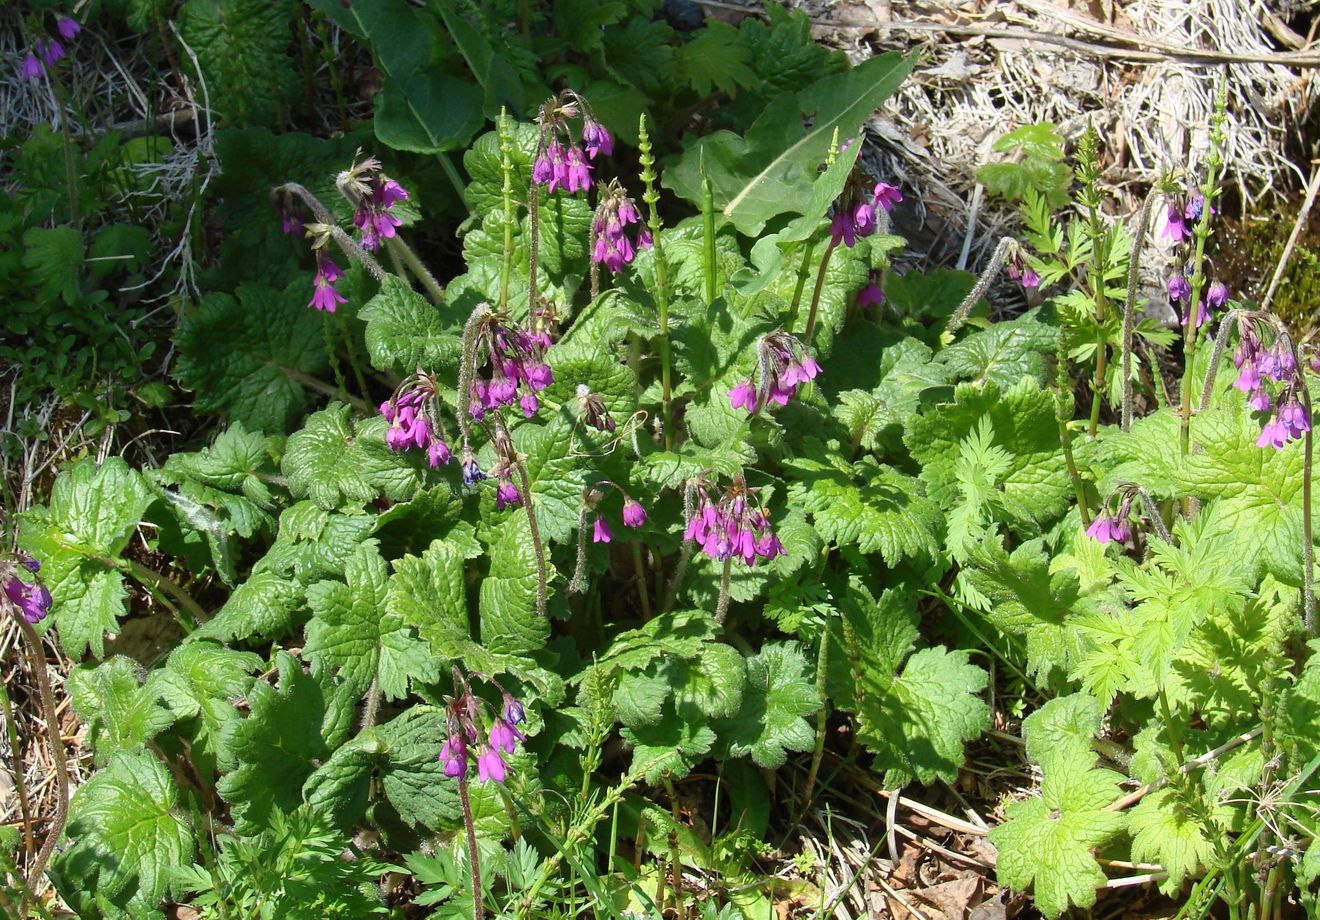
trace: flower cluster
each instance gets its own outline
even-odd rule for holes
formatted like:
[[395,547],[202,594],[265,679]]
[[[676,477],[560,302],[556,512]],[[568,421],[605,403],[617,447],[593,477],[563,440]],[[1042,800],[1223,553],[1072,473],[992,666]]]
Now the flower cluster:
[[[507,429],[498,419],[491,443],[497,459],[490,472],[496,479],[496,503],[498,511],[523,505],[524,497],[513,481],[513,475],[517,471],[518,457]],[[477,462],[466,440],[462,446],[461,463],[465,485],[470,486],[489,478]]]
[[[1311,428],[1308,410],[1301,400],[1300,394],[1304,384],[1290,339],[1278,329],[1272,344],[1267,350],[1262,344],[1253,317],[1239,315],[1239,342],[1232,359],[1239,372],[1233,386],[1248,395],[1248,405],[1255,411],[1270,414],[1256,443],[1258,447],[1283,448],[1289,441],[1300,438]],[[1278,386],[1273,396],[1267,385],[1271,382]]]
[[426,449],[429,465],[433,468],[450,461],[451,453],[438,412],[439,401],[437,384],[434,379],[419,371],[405,380],[390,398],[379,407],[389,426],[384,439],[391,450],[400,451],[412,448]]
[[878,211],[891,212],[895,204],[904,200],[896,186],[880,181],[874,187],[868,199],[859,192],[855,184],[851,183],[835,209],[830,226],[832,242],[836,246],[841,243],[850,248],[854,246],[857,239],[875,234],[879,226]]
[[[1184,263],[1188,257],[1188,245],[1194,237],[1194,226],[1202,217],[1207,206],[1204,197],[1196,190],[1183,195],[1169,197],[1159,222],[1158,237],[1176,246],[1174,254],[1174,269],[1166,283],[1169,304],[1180,317],[1180,321],[1185,327],[1190,321],[1198,328],[1210,321],[1214,311],[1223,307],[1228,298],[1228,288],[1221,282],[1211,283],[1196,303],[1192,303],[1193,286],[1186,274]],[[1215,213],[1212,206],[1209,213]]]
[[[1225,284],[1217,281],[1210,284],[1196,306],[1195,324],[1199,328],[1211,319],[1211,311],[1221,309],[1228,300],[1228,290]],[[1181,321],[1185,326],[1192,318],[1191,285],[1181,272],[1177,272],[1169,277],[1167,284],[1168,297],[1171,306],[1185,304],[1181,314]]]
[[752,491],[739,475],[719,497],[714,499],[704,483],[695,484],[696,499],[695,507],[691,509],[683,538],[696,542],[708,557],[720,562],[733,557],[741,558],[747,566],[754,566],[758,559],[770,560],[786,552],[771,527],[769,513],[755,501]]
[[632,261],[638,250],[650,248],[652,241],[649,229],[643,225],[636,230],[635,240],[630,240],[625,228],[631,224],[640,223],[641,217],[635,205],[615,179],[607,186],[601,186],[600,200],[595,213],[593,228],[594,243],[592,259],[616,274]]
[[1183,196],[1170,196],[1166,203],[1166,208],[1159,234],[1160,238],[1169,240],[1176,245],[1190,240],[1193,235],[1193,225],[1201,219],[1205,205],[1204,198],[1199,192],[1193,191]]
[[1024,259],[1020,251],[1015,248],[1014,252],[1007,262],[1006,273],[1011,280],[1019,282],[1026,288],[1035,288],[1039,287],[1041,280],[1039,275]]
[[353,220],[360,233],[360,246],[369,251],[376,251],[381,246],[381,240],[394,238],[403,221],[391,211],[395,204],[409,197],[408,192],[398,183],[384,174],[380,162],[373,157],[368,157],[360,163],[355,162],[349,169],[339,174],[337,184],[341,191],[355,206]]
[[591,392],[586,384],[578,384],[576,391],[582,418],[588,426],[602,432],[614,433],[616,429],[616,423],[606,406],[602,396]]
[[0,579],[3,583],[4,594],[18,610],[26,622],[33,624],[40,622],[48,614],[52,604],[52,595],[39,577],[31,582],[23,580],[18,574],[18,568],[22,568],[35,575],[41,568],[40,562],[25,553],[19,553],[17,557],[17,565],[10,561],[0,562]]
[[797,338],[780,331],[765,335],[758,343],[758,359],[759,387],[753,387],[751,380],[743,380],[729,392],[732,408],[743,408],[750,414],[771,403],[782,406],[795,394],[798,386],[816,377],[820,372],[820,366]]
[[521,703],[491,679],[486,679],[500,691],[502,699],[499,711],[493,715],[490,726],[482,739],[483,709],[490,709],[489,705],[474,694],[467,681],[455,667],[454,674],[457,696],[446,696],[446,739],[439,752],[438,759],[442,762],[444,775],[451,778],[467,777],[470,748],[477,748],[477,779],[482,783],[489,781],[502,782],[509,776],[505,755],[514,753],[519,742],[525,742],[525,736],[516,726],[525,721],[525,712]]
[[486,359],[483,366],[476,361],[476,353],[470,356],[474,370],[469,391],[470,399],[468,410],[473,419],[481,420],[488,411],[517,402],[525,418],[531,418],[539,409],[538,393],[553,382],[552,370],[545,360],[545,352],[552,343],[546,331],[529,332],[495,318],[495,314],[487,314],[488,318],[481,326],[475,346],[484,346]]
[[[65,50],[59,39],[53,38],[39,39],[34,43],[33,50],[25,56],[20,66],[20,78],[27,80],[37,80],[44,72],[46,68],[52,66],[65,56]],[[66,42],[72,42],[81,31],[81,25],[72,18],[65,16],[58,16],[55,29]]]
[[[572,195],[590,188],[592,166],[587,162],[601,155],[609,156],[613,149],[612,137],[606,128],[596,120],[585,100],[573,90],[565,90],[541,106],[537,118],[541,133],[533,166],[532,176],[534,183],[546,186],[550,194],[562,187]],[[581,116],[580,143],[574,139],[569,122]]]

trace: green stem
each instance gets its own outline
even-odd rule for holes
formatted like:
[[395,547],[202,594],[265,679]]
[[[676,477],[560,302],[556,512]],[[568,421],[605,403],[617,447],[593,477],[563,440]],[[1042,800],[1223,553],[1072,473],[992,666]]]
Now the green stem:
[[649,595],[641,543],[633,541],[631,545],[634,564],[636,572],[639,597],[644,621],[649,621],[652,616],[651,603]]
[[501,313],[507,309],[513,262],[513,239],[514,223],[512,182],[513,178],[512,151],[512,141],[509,135],[508,116],[506,110],[502,109],[498,129],[498,140],[501,157],[501,165],[503,178],[502,197],[504,223],[503,252],[499,305]]
[[358,388],[358,394],[364,398],[369,398],[370,394],[361,364],[359,360],[353,336],[344,314],[337,314],[338,318],[337,322],[341,336],[344,342],[349,364]]
[[1092,521],[1083,482],[1075,460],[1068,424],[1073,414],[1073,409],[1068,377],[1068,360],[1062,332],[1058,340],[1056,352],[1056,381],[1052,389],[1055,405],[1055,412],[1061,446],[1082,522],[1083,527],[1089,527]]
[[1121,349],[1122,401],[1120,420],[1121,431],[1127,432],[1131,428],[1133,408],[1133,391],[1131,373],[1135,303],[1139,279],[1140,257],[1147,232],[1154,201],[1158,193],[1156,188],[1152,188],[1143,202],[1129,254],[1129,267],[1124,308]]
[[0,679],[0,704],[2,708],[6,731],[12,759],[12,773],[23,822],[24,852],[30,860],[35,845],[33,836],[34,828],[24,774],[24,767],[21,756],[22,751],[14,720],[12,706],[4,679]]
[[339,397],[345,401],[349,398],[346,381],[342,368],[334,338],[331,316],[327,313],[322,313],[323,336],[327,358],[332,370],[335,379]]
[[400,236],[396,236],[385,240],[391,251],[399,255],[413,275],[418,279],[425,289],[432,303],[438,305],[443,301],[444,295],[443,289],[435,278],[417,256],[410,246]]
[[[461,176],[448,154],[440,153],[437,157],[446,176],[456,193],[457,198],[464,206],[468,213],[472,213],[467,204],[465,193],[466,189]],[[502,109],[501,119],[507,117]]]
[[668,771],[662,776],[662,782],[670,801],[672,825],[668,835],[668,841],[674,906],[679,906],[682,882],[682,860],[677,833],[677,829],[680,819],[680,812],[676,792]]
[[713,305],[717,294],[717,284],[716,227],[713,188],[709,178],[705,176],[703,159],[703,187],[702,201],[704,236],[704,265],[706,300],[708,307]]
[[72,107],[72,102],[66,89],[55,68],[49,67],[47,71],[61,106],[59,116],[70,211],[70,222],[77,227],[80,223],[77,181],[72,134],[69,125],[69,111]]
[[1105,288],[1105,271],[1108,254],[1107,235],[1101,223],[1095,195],[1088,195],[1088,210],[1087,227],[1092,249],[1092,264],[1088,273],[1095,309],[1095,317],[1097,337],[1092,399],[1088,425],[1088,436],[1096,437],[1101,406],[1105,389],[1108,349],[1103,330],[1107,312],[1107,298]]
[[795,289],[788,317],[787,328],[791,329],[795,327],[799,311],[799,307],[806,283],[810,275],[810,268],[818,242],[817,238],[814,237],[807,242],[797,273]]
[[829,616],[827,613],[821,636],[817,665],[815,687],[820,708],[817,719],[815,745],[809,770],[805,781],[799,813],[799,820],[805,815],[812,801],[814,788],[823,758],[828,713],[827,680],[829,642]]
[[825,251],[820,263],[802,341],[804,345],[810,348],[817,318],[820,298],[827,270],[833,252],[837,247],[837,242],[832,238]]
[[159,590],[171,596],[194,620],[193,626],[209,620],[208,614],[187,591],[172,579],[134,560],[125,560],[129,572],[135,580],[147,588]]
[[664,430],[664,442],[667,450],[673,447],[673,438],[671,406],[672,390],[669,327],[669,298],[666,277],[666,269],[661,238],[661,224],[657,206],[659,198],[650,141],[646,128],[646,117],[642,114],[639,125],[639,161],[642,166],[641,178],[645,187],[643,199],[648,206],[648,225],[651,230],[655,272],[655,296],[658,308],[659,342],[662,378],[662,418]]
[[[341,128],[348,125],[348,112],[343,80],[337,65],[337,57],[330,41],[329,30],[324,15],[317,11],[313,11],[317,35],[322,51],[322,58],[330,74],[332,88],[336,98],[338,119]],[[357,24],[362,27],[360,17]]]

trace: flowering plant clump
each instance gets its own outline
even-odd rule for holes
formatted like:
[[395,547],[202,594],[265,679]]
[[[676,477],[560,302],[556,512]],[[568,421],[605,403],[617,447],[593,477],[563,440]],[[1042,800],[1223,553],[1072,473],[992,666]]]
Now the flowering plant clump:
[[[1021,206],[1023,234],[967,243],[979,275],[904,250],[911,215],[897,186],[865,174],[862,126],[918,60],[883,54],[856,66],[810,44],[806,18],[771,7],[762,18],[685,33],[645,11],[581,24],[566,4],[505,29],[494,6],[318,4],[316,27],[290,31],[289,5],[248,5],[279,44],[296,34],[313,77],[334,64],[316,42],[371,44],[375,157],[354,149],[365,134],[292,138],[249,127],[243,110],[220,111],[215,219],[226,232],[174,334],[175,399],[224,424],[161,461],[112,430],[91,457],[72,439],[48,468],[24,469],[17,505],[49,481],[49,499],[15,515],[22,555],[0,556],[0,587],[42,698],[43,646],[60,643],[70,708],[42,705],[49,730],[17,741],[26,761],[52,765],[68,819],[17,788],[6,823],[24,825],[0,899],[22,911],[45,877],[78,916],[153,916],[165,904],[203,916],[561,916],[604,904],[656,916],[765,915],[790,888],[814,904],[831,900],[805,862],[762,846],[856,812],[876,788],[891,789],[889,827],[914,808],[978,897],[1011,889],[1049,920],[1094,906],[1118,915],[1135,888],[1156,888],[1199,920],[1218,910],[1273,919],[1286,903],[1313,912],[1320,663],[1314,581],[1310,380],[1292,329],[1209,270],[1222,256],[1227,102],[1218,108],[1203,155],[1154,189],[1136,214],[1115,219],[1098,128],[1066,140],[1051,124],[1020,127],[985,188]],[[330,88],[310,80],[305,101],[250,68],[262,35],[235,35],[221,68],[204,56],[183,75],[266,93],[281,119],[333,124]],[[25,265],[54,298],[64,252],[107,253],[133,237],[76,218],[66,228],[24,227]],[[194,37],[243,25],[185,3],[178,29]],[[73,717],[85,755],[71,800],[61,753]],[[28,683],[7,679],[0,702],[30,718]],[[160,655],[127,656],[144,631],[160,638]],[[1175,316],[1146,315],[1141,301],[1167,294]],[[969,783],[967,749],[998,767]],[[1145,246],[1161,246],[1164,270],[1148,277]],[[992,844],[964,859],[959,840]]]

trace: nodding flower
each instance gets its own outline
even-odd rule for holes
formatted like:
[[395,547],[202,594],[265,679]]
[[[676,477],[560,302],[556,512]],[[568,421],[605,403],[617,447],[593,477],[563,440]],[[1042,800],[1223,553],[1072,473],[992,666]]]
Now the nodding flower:
[[19,552],[13,560],[0,560],[0,580],[3,584],[4,595],[14,606],[26,622],[34,624],[44,619],[50,611],[53,601],[51,594],[41,578],[37,577],[30,581],[23,580],[18,573],[18,569],[24,569],[34,575],[40,571],[41,563],[26,553]]
[[781,406],[786,405],[799,386],[813,379],[821,372],[821,368],[805,347],[797,338],[780,330],[762,337],[758,342],[758,386],[754,388],[750,380],[743,380],[728,393],[733,408],[743,408],[751,414],[772,403]]
[[[1247,405],[1256,412],[1270,413],[1256,442],[1256,446],[1283,449],[1290,441],[1302,438],[1311,428],[1308,409],[1301,399],[1301,388],[1305,386],[1288,334],[1273,320],[1262,315],[1238,312],[1239,341],[1233,355],[1233,361],[1239,372],[1233,386],[1248,396]],[[1274,341],[1268,349],[1262,344],[1257,322],[1274,332]],[[1269,387],[1277,385],[1277,392],[1272,396]]]
[[379,161],[373,157],[368,157],[359,163],[355,162],[337,177],[337,186],[354,205],[353,221],[360,233],[360,244],[364,250],[378,251],[382,240],[394,238],[402,220],[392,212],[393,205],[409,198],[409,193],[396,181],[385,175]]
[[844,192],[834,206],[835,212],[831,219],[830,230],[833,245],[842,244],[850,248],[854,246],[857,240],[874,234],[879,228],[879,212],[890,213],[895,204],[903,200],[903,196],[896,186],[883,182],[875,184],[868,198],[858,178],[855,174],[845,187]]
[[748,566],[754,566],[758,559],[770,560],[786,552],[771,526],[769,513],[755,498],[755,490],[748,487],[740,475],[722,492],[713,491],[706,482],[695,483],[696,504],[686,524],[684,539],[694,541],[705,555],[720,562],[730,558],[739,558]]
[[334,286],[335,282],[341,278],[343,273],[336,263],[328,257],[324,248],[317,248],[316,253],[317,270],[313,280],[313,295],[306,306],[334,314],[338,304],[346,303],[347,299],[337,292]]
[[[523,706],[492,678],[483,678],[501,692],[503,699],[500,713],[491,713],[489,704],[473,692],[467,678],[454,667],[455,696],[445,696],[446,739],[441,746],[438,757],[442,763],[445,777],[465,779],[468,773],[469,749],[475,746],[477,750],[477,781],[483,783],[490,781],[505,782],[510,771],[504,757],[515,752],[519,743],[526,742],[526,737],[515,726],[525,720]],[[480,726],[490,714],[490,726],[483,740]]]
[[[574,90],[565,90],[541,105],[537,118],[540,129],[540,137],[533,165],[532,178],[535,184],[544,185],[551,194],[561,187],[571,195],[590,188],[592,167],[588,160],[595,160],[598,155],[609,156],[613,150],[613,140],[609,132],[594,116],[586,100]],[[580,116],[582,120],[580,137],[574,138],[570,122]]]
[[[473,370],[469,392],[468,413],[473,419],[480,420],[491,410],[518,403],[524,417],[530,418],[539,410],[540,404],[536,394],[553,383],[553,372],[544,359],[549,340],[544,332],[532,334],[495,313],[485,313],[472,343],[473,353],[463,359],[472,361]],[[477,360],[484,355],[484,361]]]
[[451,452],[439,413],[440,401],[438,384],[433,377],[419,371],[404,380],[391,397],[380,406],[381,414],[389,424],[385,437],[386,444],[393,450],[423,449],[427,451],[428,463],[432,468],[449,463]]
[[632,224],[640,224],[641,218],[634,202],[626,194],[616,178],[610,184],[601,187],[599,203],[594,217],[593,230],[595,241],[592,257],[595,262],[602,264],[612,272],[617,273],[632,261],[637,251],[648,248],[652,245],[650,231],[643,225],[639,226],[632,240],[625,229]]

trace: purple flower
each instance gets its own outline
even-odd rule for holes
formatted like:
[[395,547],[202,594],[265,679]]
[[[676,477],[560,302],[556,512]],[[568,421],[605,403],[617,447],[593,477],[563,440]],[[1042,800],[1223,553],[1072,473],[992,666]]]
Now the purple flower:
[[593,226],[596,238],[592,256],[595,262],[605,265],[611,272],[618,273],[634,258],[636,252],[651,245],[649,232],[643,237],[644,227],[639,226],[635,242],[629,238],[625,231],[630,224],[640,224],[640,215],[633,202],[624,192],[616,179],[603,192],[595,217]]
[[[1206,308],[1206,304],[1204,299],[1198,301],[1195,322],[1197,329],[1209,321],[1210,316]],[[1189,302],[1187,309],[1182,314],[1181,320],[1184,325],[1188,322],[1191,314],[1191,306]]]
[[604,518],[600,515],[596,515],[593,525],[593,543],[609,543],[612,539],[612,534]]
[[587,156],[594,160],[599,153],[608,156],[612,154],[613,146],[611,135],[603,125],[588,116],[584,121],[582,133],[582,143],[585,148]]
[[1166,205],[1166,221],[1160,233],[1161,238],[1167,239],[1176,244],[1180,243],[1189,238],[1191,234],[1185,219],[1183,206],[1171,199]]
[[49,612],[52,602],[52,598],[46,586],[39,580],[32,585],[15,577],[7,581],[4,586],[5,593],[11,602],[19,608],[24,620],[33,624],[40,622]]
[[77,21],[67,16],[60,16],[57,22],[57,29],[61,36],[67,41],[71,41],[81,32],[81,27]]
[[1122,543],[1127,541],[1132,534],[1125,518],[1121,520],[1102,512],[1092,522],[1086,532],[1087,536],[1102,544],[1112,541]]
[[41,563],[29,554],[19,550],[17,557],[19,564],[32,573],[36,573],[40,571],[41,567]]
[[523,497],[511,480],[505,479],[499,482],[496,493],[497,511],[503,511],[508,507],[515,507],[523,505]]
[[434,468],[440,465],[445,465],[449,463],[451,458],[451,452],[446,442],[436,436],[428,445],[428,462],[430,467]]
[[45,42],[38,40],[36,43],[36,49],[38,54],[47,66],[51,66],[63,58],[65,54],[64,49],[58,40],[52,39]]
[[511,723],[503,718],[496,718],[489,732],[489,742],[491,749],[511,754],[515,751],[517,742],[524,739],[523,735],[515,729]]
[[525,712],[523,706],[520,701],[510,695],[507,692],[503,694],[503,718],[512,725],[519,724],[525,720]]
[[536,395],[530,391],[522,395],[519,401],[520,407],[525,418],[530,418],[534,416],[539,408],[539,401]]
[[507,766],[499,752],[489,747],[484,747],[478,755],[478,781],[484,783],[488,781],[503,782],[507,777]]
[[891,212],[895,204],[903,201],[903,196],[896,186],[883,182],[875,184],[873,192],[873,203],[882,208],[887,212]]
[[477,463],[470,449],[465,444],[462,449],[461,466],[463,474],[464,486],[471,486],[487,478]]
[[43,66],[39,59],[33,54],[29,53],[24,58],[20,70],[21,79],[32,80],[38,79],[43,74]]
[[1286,445],[1290,437],[1289,430],[1276,413],[1263,428],[1256,442],[1256,446],[1261,448],[1270,447],[1281,449]]
[[571,195],[589,189],[591,185],[591,166],[585,161],[583,150],[576,145],[571,145],[567,151],[565,165],[565,177],[564,186]]
[[853,213],[853,223],[857,235],[863,237],[874,234],[878,226],[875,209],[871,204],[864,202],[857,206]]
[[856,237],[855,228],[851,213],[841,210],[831,218],[830,231],[833,245],[837,246],[841,243],[850,248],[855,245]]
[[1228,296],[1228,290],[1225,284],[1221,282],[1214,282],[1208,287],[1205,297],[1206,302],[1209,308],[1214,309],[1219,309],[1227,302]]
[[622,518],[625,525],[632,528],[639,528],[645,523],[647,516],[645,508],[638,502],[630,498],[624,501],[622,514]]
[[1015,252],[1008,262],[1006,270],[1008,276],[1011,280],[1020,282],[1025,288],[1037,288],[1040,283],[1040,278],[1036,271],[1026,264],[1020,252]]
[[1191,292],[1190,284],[1182,274],[1174,274],[1168,280],[1167,285],[1168,297],[1171,303],[1177,303],[1189,297]]
[[738,480],[715,502],[704,488],[699,494],[698,505],[687,524],[683,538],[697,543],[703,553],[720,562],[734,556],[741,558],[746,565],[753,566],[758,559],[771,559],[785,551],[770,527],[769,514],[763,509],[753,507],[749,500],[749,491],[744,483]]
[[1252,391],[1247,403],[1254,411],[1265,412],[1269,410],[1272,404],[1271,398],[1268,392],[1262,387]]
[[[1204,197],[1199,192],[1193,191],[1189,195],[1183,211],[1183,216],[1188,223],[1199,221],[1202,216],[1204,208]],[[1210,213],[1214,213],[1213,208]]]
[[732,408],[745,408],[747,412],[752,413],[756,411],[757,397],[756,391],[749,380],[744,380],[728,392],[729,393]]
[[335,290],[334,283],[342,276],[342,272],[336,264],[317,250],[317,271],[313,280],[314,292],[308,306],[320,310],[333,313],[339,303],[344,303],[348,300]]
[[856,303],[859,308],[865,308],[869,306],[879,306],[884,304],[886,298],[884,292],[876,282],[876,273],[872,272],[870,281],[859,290]]
[[365,249],[373,251],[378,250],[382,239],[391,239],[397,235],[397,228],[402,225],[402,220],[390,212],[394,204],[409,197],[408,192],[399,184],[381,171],[379,162],[373,158],[354,166],[347,181],[356,202],[353,220],[361,234],[360,245]]
[[438,758],[444,764],[443,771],[447,777],[456,778],[465,772],[467,760],[466,745],[461,735],[451,735],[442,745]]

